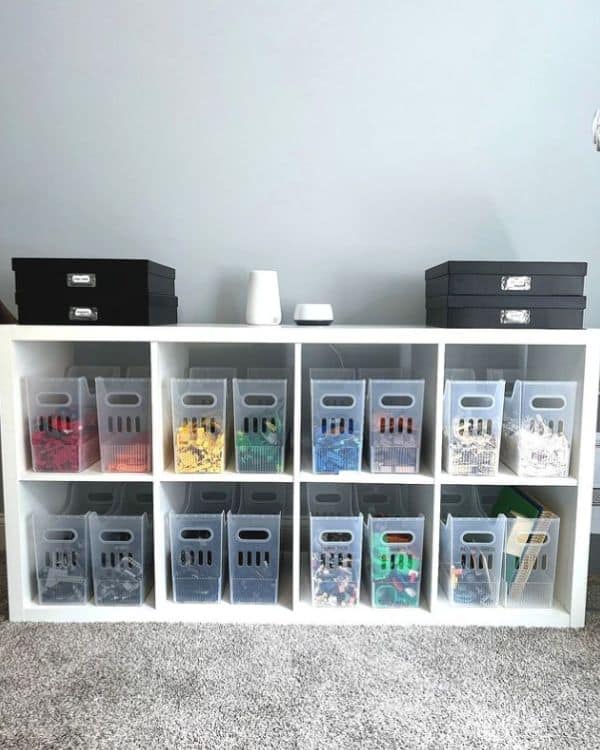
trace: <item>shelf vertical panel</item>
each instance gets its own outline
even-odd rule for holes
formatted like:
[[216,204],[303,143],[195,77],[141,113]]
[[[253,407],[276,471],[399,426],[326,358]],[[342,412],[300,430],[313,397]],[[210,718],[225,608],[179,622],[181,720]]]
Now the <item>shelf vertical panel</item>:
[[596,428],[598,403],[598,386],[600,379],[600,336],[596,330],[589,337],[585,350],[585,359],[579,442],[579,455],[574,458],[578,462],[577,469],[578,484],[577,491],[577,503],[575,525],[575,541],[572,553],[572,577],[570,611],[571,615],[571,627],[584,627],[585,621],[591,523]]
[[301,437],[302,421],[301,417],[302,411],[302,345],[298,343],[294,345],[293,390],[293,407],[292,411],[293,425],[293,437],[292,441],[293,453],[293,489],[292,528],[293,532],[292,543],[292,608],[297,611],[300,600],[301,545],[301,513],[300,480],[302,446]]
[[153,498],[153,515],[152,522],[154,562],[154,593],[155,607],[159,610],[166,605],[167,595],[164,559],[166,554],[160,491],[161,487],[156,478],[158,472],[163,466],[163,444],[164,418],[161,388],[162,379],[159,344],[153,340],[150,344],[151,403],[152,415],[152,469],[154,477],[152,482]]
[[435,421],[433,463],[434,486],[433,495],[433,515],[431,525],[431,547],[430,551],[431,571],[428,595],[431,613],[435,613],[438,599],[439,563],[439,550],[441,503],[442,448],[443,408],[444,375],[445,365],[445,343],[439,343],[437,347],[437,356],[435,398]]
[[24,578],[29,575],[25,527],[21,522],[21,515],[17,476],[19,464],[24,466],[24,419],[19,417],[22,409],[21,396],[21,385],[16,366],[16,353],[12,340],[7,336],[1,336],[0,341],[0,356],[4,365],[0,370],[0,398],[2,441],[2,460],[7,573],[8,585],[9,618],[14,621],[21,621],[23,617]]

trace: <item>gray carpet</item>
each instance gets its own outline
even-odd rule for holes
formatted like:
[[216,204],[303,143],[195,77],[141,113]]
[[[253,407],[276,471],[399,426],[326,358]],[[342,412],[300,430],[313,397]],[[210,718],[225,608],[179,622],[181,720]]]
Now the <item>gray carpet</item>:
[[298,627],[167,625],[19,625],[6,622],[6,590],[2,568],[0,582],[0,748],[284,748],[486,748],[598,748],[600,741],[600,586],[592,587],[588,625],[584,632],[459,629],[327,629]]

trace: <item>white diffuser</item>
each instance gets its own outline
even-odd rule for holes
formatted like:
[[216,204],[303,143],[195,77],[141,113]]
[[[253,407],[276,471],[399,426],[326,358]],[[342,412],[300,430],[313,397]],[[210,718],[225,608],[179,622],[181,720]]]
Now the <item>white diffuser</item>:
[[250,325],[277,325],[281,323],[282,316],[277,271],[254,270],[249,273],[246,314],[246,322]]

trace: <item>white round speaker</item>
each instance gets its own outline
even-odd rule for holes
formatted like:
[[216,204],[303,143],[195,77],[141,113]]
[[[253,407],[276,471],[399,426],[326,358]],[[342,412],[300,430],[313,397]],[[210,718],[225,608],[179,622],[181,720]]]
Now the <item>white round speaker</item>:
[[314,304],[302,303],[295,306],[294,319],[297,325],[311,325],[315,326],[320,325],[330,325],[334,321],[332,304]]

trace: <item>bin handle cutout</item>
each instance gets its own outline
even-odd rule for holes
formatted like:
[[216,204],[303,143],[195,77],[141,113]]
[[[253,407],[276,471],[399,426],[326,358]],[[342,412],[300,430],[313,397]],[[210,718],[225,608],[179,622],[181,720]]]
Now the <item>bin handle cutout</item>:
[[185,528],[180,530],[180,534],[179,535],[181,540],[210,541],[213,537],[213,533],[211,529],[203,528]]
[[329,504],[333,503],[338,504],[342,502],[342,496],[338,494],[332,493],[320,493],[315,495],[315,502],[325,504]]
[[442,503],[447,504],[458,505],[462,503],[463,499],[459,494],[453,494],[451,495],[444,495],[442,499]]
[[247,394],[242,397],[243,404],[248,407],[259,407],[263,406],[274,407],[277,403],[277,398],[272,394]]
[[265,502],[274,502],[277,500],[277,496],[275,492],[263,490],[252,493],[252,500],[260,503]]
[[206,501],[212,502],[216,502],[223,501],[227,499],[227,493],[223,491],[215,490],[208,490],[202,493],[202,499]]
[[197,406],[208,407],[215,406],[217,402],[216,397],[212,394],[205,394],[187,393],[182,396],[182,402],[184,406]]
[[326,544],[348,544],[353,542],[354,538],[354,534],[349,531],[341,531],[329,530],[320,532],[320,542]]
[[67,406],[71,405],[72,401],[70,394],[59,392],[43,392],[37,394],[36,399],[39,406]]
[[120,543],[133,541],[133,533],[129,530],[123,529],[125,530],[102,530],[99,535],[102,542],[109,543]]
[[141,396],[136,393],[108,393],[105,398],[107,405],[112,406],[122,406],[133,407],[141,405],[142,401]]
[[414,533],[407,531],[389,531],[383,533],[381,539],[384,544],[391,545],[407,545],[412,543],[415,539]]
[[254,542],[266,542],[270,540],[271,534],[268,529],[250,528],[248,529],[240,529],[237,533],[237,540],[243,542],[251,541]]
[[495,405],[495,398],[490,395],[479,395],[475,394],[471,395],[465,394],[459,398],[459,406],[462,408],[493,409]]
[[321,398],[321,406],[324,408],[341,408],[348,409],[353,408],[356,404],[356,399],[350,395],[334,395],[324,394]]
[[566,399],[562,396],[533,396],[530,401],[530,408],[534,409],[555,410],[561,410],[565,408],[567,404]]
[[414,406],[415,400],[413,396],[408,394],[404,395],[398,394],[390,394],[386,395],[382,395],[380,399],[380,407],[391,407],[396,408],[400,407],[407,408]]
[[495,534],[490,532],[483,532],[465,531],[461,537],[461,542],[467,544],[476,544],[487,545],[495,543]]
[[44,540],[47,542],[55,542],[59,541],[70,542],[74,542],[77,540],[78,536],[77,532],[73,529],[47,529],[44,533]]

